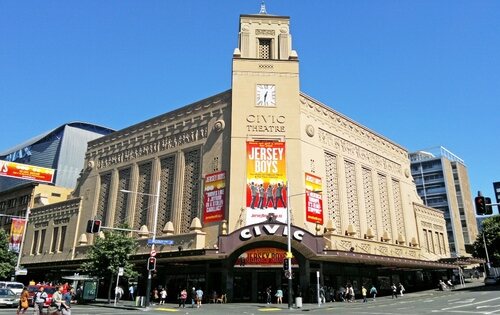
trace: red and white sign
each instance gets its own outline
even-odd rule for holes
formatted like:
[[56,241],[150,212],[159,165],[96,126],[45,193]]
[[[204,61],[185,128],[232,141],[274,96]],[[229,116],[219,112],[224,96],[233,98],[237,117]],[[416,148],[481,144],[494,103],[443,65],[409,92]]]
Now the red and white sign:
[[39,181],[40,182],[51,183],[53,182],[55,170],[53,169],[18,163],[6,161],[0,161],[0,176]]
[[155,250],[151,250],[150,255],[150,257],[155,257],[156,255],[156,251]]
[[206,223],[213,222],[217,222],[223,220],[225,213],[225,171],[221,171],[206,175],[205,180],[204,187],[203,212],[203,222]]
[[307,173],[305,174],[306,196],[306,221],[314,223],[323,224],[322,193],[321,195],[322,186],[322,182],[321,178],[316,176],[312,174]]

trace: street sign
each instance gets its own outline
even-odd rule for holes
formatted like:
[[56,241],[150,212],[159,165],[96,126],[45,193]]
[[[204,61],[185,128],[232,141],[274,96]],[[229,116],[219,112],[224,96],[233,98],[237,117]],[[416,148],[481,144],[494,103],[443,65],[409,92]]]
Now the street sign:
[[123,276],[124,272],[124,268],[123,267],[119,267],[118,274],[118,276]]
[[150,253],[150,257],[155,257],[156,255],[156,251],[154,250],[153,249]]
[[147,244],[150,245],[173,245],[174,243],[174,241],[172,240],[166,240],[156,239],[155,238],[154,243],[152,239],[148,239],[148,240]]
[[27,269],[19,269],[15,271],[15,275],[17,276],[20,275],[27,275],[28,272]]

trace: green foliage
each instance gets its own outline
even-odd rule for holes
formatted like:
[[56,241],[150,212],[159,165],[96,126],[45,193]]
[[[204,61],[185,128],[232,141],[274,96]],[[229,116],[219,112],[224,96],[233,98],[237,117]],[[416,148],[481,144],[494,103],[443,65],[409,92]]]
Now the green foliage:
[[125,232],[110,231],[106,231],[103,238],[96,236],[94,245],[92,246],[87,254],[88,261],[82,264],[83,271],[93,276],[104,278],[112,282],[118,271],[119,267],[124,267],[124,277],[131,278],[137,277],[138,273],[133,270],[134,265],[129,262],[129,257],[135,253],[137,249],[137,244],[135,239],[127,236]]
[[9,237],[6,231],[0,228],[0,279],[6,279],[10,277],[14,272],[17,258],[17,254],[9,250]]
[[[494,266],[500,266],[500,215],[496,215],[484,220],[483,223],[483,231],[485,236],[486,244],[488,251],[490,261],[492,262]],[[482,258],[486,259],[486,256],[483,241],[483,235],[479,234],[476,240],[473,245],[474,250],[473,255],[475,257]]]

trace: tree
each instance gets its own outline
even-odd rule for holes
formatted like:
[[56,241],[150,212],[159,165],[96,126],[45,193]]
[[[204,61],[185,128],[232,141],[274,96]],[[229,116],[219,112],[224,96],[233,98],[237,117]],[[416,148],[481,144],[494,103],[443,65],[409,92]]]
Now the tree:
[[9,250],[9,239],[8,235],[6,231],[0,228],[0,279],[6,279],[13,274],[15,269],[17,256],[15,253]]
[[83,271],[93,276],[105,279],[106,283],[109,283],[108,292],[108,303],[110,303],[112,290],[114,282],[120,267],[124,268],[124,277],[129,278],[137,277],[138,273],[133,270],[134,265],[129,262],[129,257],[135,253],[137,249],[137,242],[132,238],[127,236],[127,232],[117,231],[104,231],[104,238],[100,237],[96,237],[93,245],[87,254],[87,260],[82,266]]
[[[495,266],[500,266],[500,215],[496,215],[486,219],[483,222],[483,231],[485,238],[489,256],[490,262]],[[483,236],[481,232],[477,238],[473,245],[473,256],[486,259],[486,256],[483,241]]]

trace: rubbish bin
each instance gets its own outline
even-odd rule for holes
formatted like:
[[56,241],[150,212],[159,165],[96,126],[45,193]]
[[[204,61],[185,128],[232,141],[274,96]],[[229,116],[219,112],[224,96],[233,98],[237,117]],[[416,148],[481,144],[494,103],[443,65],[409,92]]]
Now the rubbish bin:
[[296,296],[295,301],[296,308],[302,308],[302,297],[297,297]]

